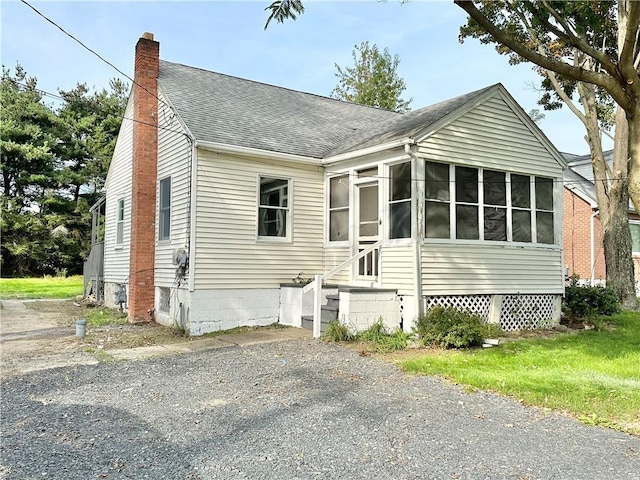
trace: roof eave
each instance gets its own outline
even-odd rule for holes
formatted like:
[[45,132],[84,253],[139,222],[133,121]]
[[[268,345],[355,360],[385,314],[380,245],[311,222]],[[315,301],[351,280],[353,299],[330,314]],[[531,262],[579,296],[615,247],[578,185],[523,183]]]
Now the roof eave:
[[245,156],[249,157],[276,160],[282,160],[291,162],[316,165],[320,165],[320,159],[312,157],[260,149],[249,147],[233,145],[215,142],[195,140],[195,147],[210,151],[217,153],[225,153]]
[[406,145],[410,145],[415,143],[413,138],[409,137],[406,137],[401,139],[372,146],[348,152],[327,157],[321,160],[323,165],[327,165],[355,158],[377,153],[399,147]]

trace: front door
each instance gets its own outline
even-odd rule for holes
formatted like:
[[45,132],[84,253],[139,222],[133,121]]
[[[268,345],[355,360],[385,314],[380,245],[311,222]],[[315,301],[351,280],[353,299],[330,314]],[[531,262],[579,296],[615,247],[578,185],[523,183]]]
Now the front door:
[[[380,224],[378,198],[378,183],[376,181],[357,185],[357,236],[356,234],[358,252],[362,251],[379,240]],[[364,280],[377,277],[378,273],[378,248],[359,259],[357,277]]]

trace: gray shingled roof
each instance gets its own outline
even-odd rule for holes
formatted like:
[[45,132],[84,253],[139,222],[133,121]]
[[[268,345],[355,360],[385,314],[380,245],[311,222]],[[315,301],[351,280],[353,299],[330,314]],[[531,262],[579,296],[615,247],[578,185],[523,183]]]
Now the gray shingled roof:
[[317,158],[322,158],[408,137],[427,127],[493,87],[489,87],[405,114],[350,103],[316,95],[287,89],[169,62],[160,61],[159,85],[191,132],[198,141],[212,142]]

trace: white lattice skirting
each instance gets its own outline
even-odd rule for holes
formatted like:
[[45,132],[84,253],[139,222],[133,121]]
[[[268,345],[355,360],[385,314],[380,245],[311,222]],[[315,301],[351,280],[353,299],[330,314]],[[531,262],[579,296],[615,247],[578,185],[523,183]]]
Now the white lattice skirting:
[[477,295],[473,296],[437,296],[425,297],[426,302],[425,311],[428,311],[433,308],[439,306],[445,308],[456,308],[461,310],[465,310],[478,315],[486,322],[489,320],[489,315],[491,303],[491,295]]
[[438,306],[446,308],[453,307],[479,315],[486,322],[498,322],[504,331],[510,331],[550,327],[553,323],[553,318],[558,317],[556,295],[470,295],[468,296],[439,296],[425,297],[425,311]]

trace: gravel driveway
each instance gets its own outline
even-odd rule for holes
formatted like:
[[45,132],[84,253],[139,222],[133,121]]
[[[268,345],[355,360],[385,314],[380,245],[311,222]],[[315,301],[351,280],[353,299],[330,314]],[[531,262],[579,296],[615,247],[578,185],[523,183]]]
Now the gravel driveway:
[[135,362],[118,362],[41,371],[9,380],[2,383],[1,416],[0,479],[233,479],[238,478],[281,479],[338,478],[345,479],[640,479],[640,439],[606,429],[584,426],[567,417],[524,407],[513,401],[485,393],[466,394],[459,388],[434,378],[406,376],[395,367],[338,346],[306,340],[258,345],[246,348],[235,347]]

